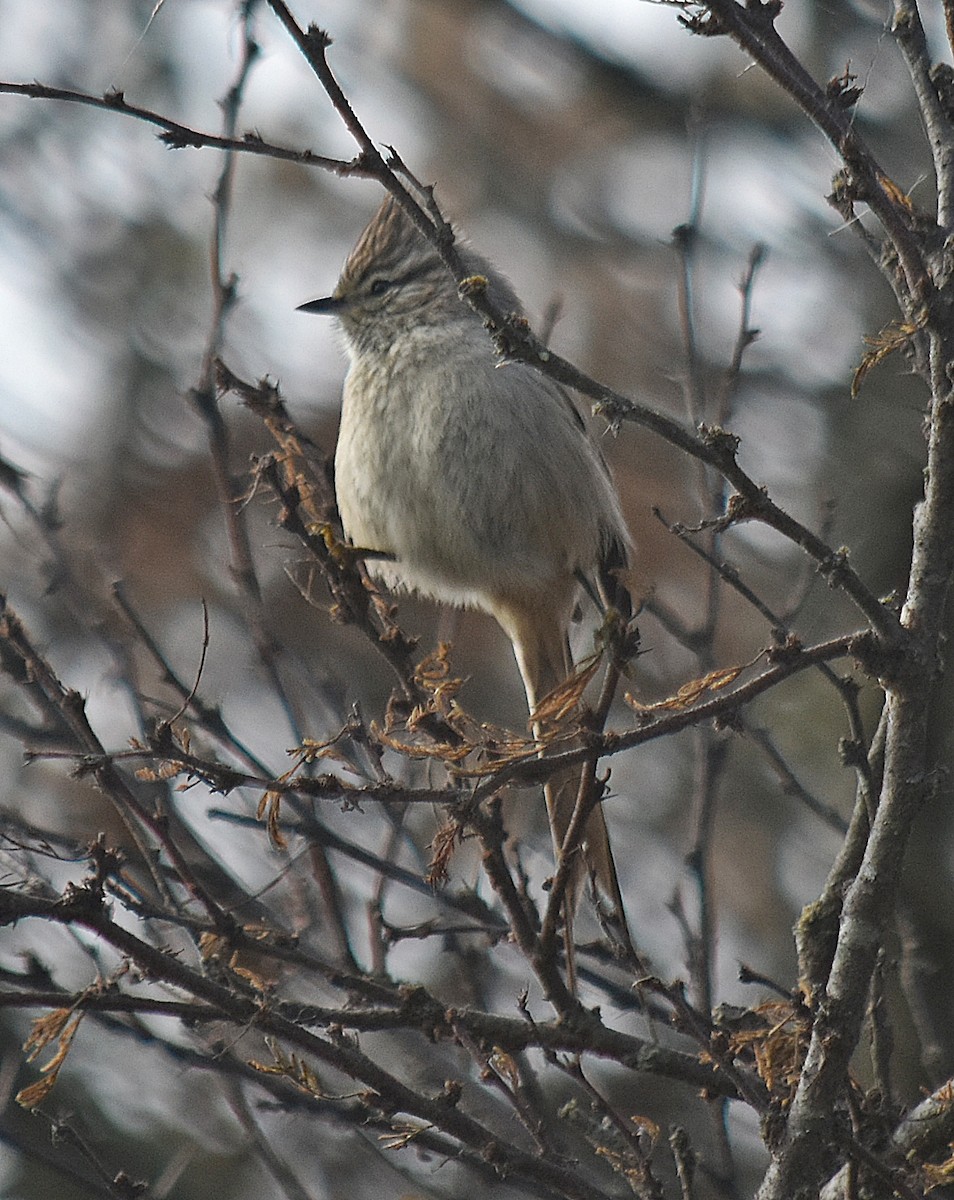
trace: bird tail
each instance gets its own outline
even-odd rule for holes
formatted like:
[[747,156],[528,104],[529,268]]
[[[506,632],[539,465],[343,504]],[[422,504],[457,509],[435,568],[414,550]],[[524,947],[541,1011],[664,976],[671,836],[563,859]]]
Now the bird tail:
[[[566,838],[578,800],[581,786],[588,777],[583,767],[573,766],[557,772],[547,780],[544,788],[551,834],[558,865],[564,854],[573,854],[566,891],[564,917],[568,975],[571,987],[575,992],[575,966],[573,948],[573,920],[586,877],[592,878],[598,892],[609,905],[620,936],[627,949],[632,949],[616,867],[601,805],[596,804],[588,818],[582,846],[566,846]],[[564,622],[553,619],[553,607],[541,605],[539,609],[518,614],[509,611],[505,627],[510,635],[525,688],[535,736],[542,737],[544,732],[540,721],[534,717],[546,697],[565,684],[572,667]]]

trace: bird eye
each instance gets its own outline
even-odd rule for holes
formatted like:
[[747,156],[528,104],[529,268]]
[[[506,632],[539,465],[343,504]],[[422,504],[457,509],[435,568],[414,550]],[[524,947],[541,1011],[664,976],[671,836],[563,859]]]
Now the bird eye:
[[392,281],[382,278],[377,278],[371,283],[369,291],[372,296],[379,296],[385,293],[392,285]]

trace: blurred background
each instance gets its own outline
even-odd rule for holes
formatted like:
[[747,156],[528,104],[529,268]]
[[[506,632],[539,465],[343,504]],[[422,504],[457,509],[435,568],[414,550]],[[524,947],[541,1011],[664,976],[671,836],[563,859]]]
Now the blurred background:
[[[871,373],[855,401],[849,384],[870,336],[895,316],[891,296],[856,235],[825,202],[838,163],[814,127],[725,39],[691,37],[672,8],[633,0],[297,0],[295,15],[332,33],[331,66],[375,142],[394,146],[465,236],[508,273],[536,323],[556,315],[551,344],[598,380],[684,420],[714,419],[741,322],[740,280],[755,245],[767,252],[751,292],[751,323],[761,334],[748,351],[725,424],[742,438],[741,464],[795,515],[851,551],[853,564],[878,594],[905,587],[912,507],[921,488],[923,392],[897,355]],[[228,570],[230,548],[209,462],[207,431],[190,401],[212,321],[209,250],[219,158],[213,150],[167,149],[148,125],[96,109],[0,95],[0,454],[24,472],[31,503],[57,506],[59,550],[44,543],[12,493],[2,499],[0,584],[65,682],[83,693],[100,738],[115,750],[137,733],[136,709],[116,671],[108,583],[117,579],[180,676],[191,681],[201,652],[203,599],[211,612],[211,641],[201,692],[222,707],[233,729],[280,772],[296,733],[268,688]],[[294,306],[331,290],[345,256],[382,196],[376,185],[270,159],[240,156],[222,263],[238,280],[221,355],[240,377],[276,379],[294,419],[330,454],[345,363],[333,325]],[[242,48],[241,5],[219,0],[0,0],[0,78],[103,93],[109,89],[196,129],[217,132]],[[801,907],[818,893],[840,841],[837,831],[802,804],[754,736],[720,734],[730,743],[713,826],[711,886],[719,928],[713,1000],[752,1002],[736,978],[740,960],[791,987],[795,968],[790,929]],[[158,1196],[271,1195],[246,1161],[241,1125],[213,1088],[160,1052],[141,1047],[130,1072],[128,1043],[93,1030],[80,1037],[57,1095],[95,1131],[100,1150],[152,1172]],[[707,571],[654,514],[690,524],[712,513],[712,491],[694,465],[642,430],[605,431],[595,428],[618,479],[635,546],[632,580],[645,650],[628,685],[644,702],[668,696],[700,667],[672,630],[697,628],[706,615]],[[636,939],[664,974],[686,972],[674,896],[693,920],[696,895],[684,861],[693,844],[699,744],[686,734],[615,760],[608,809]],[[798,2],[784,8],[778,27],[816,79],[858,75],[857,123],[893,180],[919,204],[931,207],[930,163],[885,4]],[[305,735],[331,737],[355,700],[370,717],[381,711],[391,683],[364,642],[304,600],[292,580],[300,553],[274,525],[274,506],[255,496],[247,508],[269,624]],[[348,159],[356,150],[322,90],[269,10],[257,7],[253,31],[260,48],[237,126],[283,144]],[[803,788],[845,818],[855,783],[837,750],[848,729],[835,692],[805,674],[745,714],[753,730],[766,728]],[[81,844],[116,821],[92,788],[55,763],[24,765],[15,692],[1,684],[0,805]],[[449,636],[455,668],[468,679],[461,700],[481,718],[523,729],[527,715],[508,643],[478,614],[450,615],[404,597],[399,620],[427,648]],[[728,533],[719,551],[777,613],[801,599],[792,623],[806,641],[852,630],[859,620],[788,543],[748,525]],[[0,1014],[4,1117],[0,1194],[17,1198],[87,1196],[80,1181],[58,1170],[47,1127],[15,1109],[27,1015]],[[924,920],[924,955],[943,978],[952,929],[950,819],[939,799],[923,819],[909,884],[910,910]],[[289,1117],[277,1133],[285,1155],[308,1171],[313,1196],[400,1194],[407,1186],[372,1154],[354,1158],[350,1133],[318,1145]],[[188,798],[188,819],[250,888],[265,886],[284,866],[259,837],[214,826],[204,814],[212,801],[197,788]],[[22,928],[0,931],[0,965],[11,970],[30,953],[68,987],[90,982],[87,947]],[[769,623],[726,591],[717,624],[713,666],[744,662],[769,641]],[[232,397],[223,402],[235,475],[272,446],[261,424]],[[530,866],[544,876],[549,849],[539,805],[522,805],[511,819],[537,852]],[[417,945],[395,951],[394,974],[441,980],[441,954]],[[329,824],[371,842],[381,835],[379,815],[328,812]],[[910,1089],[923,1077],[900,1010],[898,1073]],[[741,1126],[733,1133],[752,1172],[761,1168],[754,1135]],[[941,6],[925,4],[924,19],[943,58]],[[878,694],[866,686],[861,701],[870,734],[877,720]],[[674,228],[692,225],[689,258],[673,245]],[[347,897],[358,905],[371,885],[357,871]],[[479,869],[465,848],[456,869],[475,880]],[[690,295],[694,353],[686,342],[685,295]],[[423,845],[437,818],[419,816]],[[577,650],[593,645],[584,622]]]

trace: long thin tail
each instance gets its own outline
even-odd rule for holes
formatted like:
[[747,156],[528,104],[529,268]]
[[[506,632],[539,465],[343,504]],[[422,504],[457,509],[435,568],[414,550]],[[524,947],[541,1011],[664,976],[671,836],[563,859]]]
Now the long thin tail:
[[[542,606],[532,611],[506,612],[506,623],[498,612],[498,617],[511,637],[524,684],[531,716],[545,697],[566,681],[572,666],[564,622],[554,619],[552,606]],[[572,943],[573,918],[586,878],[591,875],[599,891],[611,907],[620,935],[628,949],[632,948],[616,869],[602,807],[596,804],[587,821],[584,842],[572,865],[566,892],[565,919],[568,971],[571,987],[575,988],[575,973]],[[571,767],[552,776],[545,785],[545,795],[555,855],[559,861],[579,795],[583,771],[580,767]],[[542,731],[535,724],[534,732],[539,737]],[[568,847],[568,853],[578,848]]]

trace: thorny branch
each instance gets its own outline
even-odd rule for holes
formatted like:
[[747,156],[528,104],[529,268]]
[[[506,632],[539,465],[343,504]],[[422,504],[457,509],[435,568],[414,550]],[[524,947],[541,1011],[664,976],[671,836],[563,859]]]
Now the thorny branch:
[[[242,1082],[235,1105],[252,1137],[260,1131],[246,1097],[259,1091],[290,1107],[301,1103],[347,1124],[458,1160],[487,1183],[502,1178],[537,1195],[593,1198],[606,1195],[600,1160],[640,1195],[666,1194],[643,1125],[585,1073],[598,1060],[748,1105],[760,1116],[771,1159],[760,1200],[799,1200],[820,1194],[856,1196],[858,1173],[898,1196],[915,1196],[928,1180],[949,1182],[945,1162],[922,1174],[904,1155],[940,1156],[951,1136],[949,1086],[903,1118],[892,1096],[863,1096],[849,1073],[900,894],[903,853],[920,806],[938,784],[939,770],[929,751],[930,700],[943,676],[939,648],[954,557],[954,322],[946,235],[954,206],[954,163],[949,80],[931,61],[915,0],[896,0],[894,28],[923,117],[937,178],[938,212],[920,213],[867,149],[843,91],[815,83],[776,31],[777,2],[714,0],[679,6],[694,33],[731,37],[790,95],[836,149],[843,165],[832,200],[846,217],[865,202],[881,223],[880,263],[900,303],[915,365],[931,389],[924,499],[916,512],[912,566],[903,610],[881,601],[840,550],[778,506],[739,463],[740,443],[725,428],[750,331],[749,302],[758,253],[752,255],[744,282],[741,328],[714,416],[695,430],[590,378],[538,341],[521,315],[496,311],[481,280],[468,277],[431,189],[420,186],[395,152],[380,153],[330,69],[327,33],[299,26],[283,0],[266,2],[305,57],[359,149],[347,162],[237,134],[241,96],[257,55],[245,4],[243,58],[225,103],[222,134],[205,134],[111,93],[101,97],[40,84],[0,83],[0,92],[88,106],[153,124],[169,147],[211,148],[224,154],[213,203],[211,327],[192,397],[204,418],[232,546],[232,570],[274,695],[282,698],[297,740],[295,767],[277,776],[232,733],[220,709],[178,679],[120,588],[116,597],[135,635],[181,701],[176,720],[162,721],[130,751],[107,752],[78,693],[62,683],[9,604],[0,618],[0,666],[39,715],[6,727],[37,736],[32,761],[66,758],[79,776],[93,779],[121,816],[137,858],[132,868],[101,836],[86,850],[91,874],[57,895],[34,868],[43,857],[75,856],[77,851],[0,812],[4,848],[30,865],[17,885],[0,891],[0,924],[37,920],[86,931],[115,970],[78,994],[61,987],[44,971],[1,977],[0,1008],[39,1008],[107,1022],[130,1037],[146,1018],[169,1017],[196,1031],[223,1020],[236,1037],[270,1038],[267,1062],[159,1037],[164,1052]],[[245,384],[218,359],[236,284],[224,266],[236,155],[261,155],[383,183],[433,243],[506,357],[519,358],[592,399],[612,426],[626,420],[652,432],[715,473],[702,481],[710,514],[696,531],[670,525],[706,562],[705,638],[695,677],[660,702],[636,702],[625,729],[607,726],[618,664],[611,661],[596,718],[577,732],[578,745],[540,759],[534,741],[478,727],[455,700],[456,682],[434,671],[335,532],[331,491],[274,388]],[[744,731],[740,710],[808,668],[820,669],[842,697],[850,725],[842,756],[857,775],[857,804],[824,894],[798,923],[802,991],[742,1013],[712,1012],[714,925],[701,914],[691,1004],[681,983],[634,976],[635,958],[588,971],[587,979],[628,1013],[648,1013],[650,1037],[617,1030],[567,992],[553,935],[564,878],[557,872],[549,904],[535,903],[505,817],[506,789],[531,785],[572,764],[587,763],[593,779],[579,799],[575,827],[601,798],[598,762],[690,729]],[[315,748],[304,737],[269,631],[218,389],[236,391],[262,419],[278,447],[255,471],[281,505],[279,522],[323,573],[337,619],[350,621],[383,654],[399,686],[383,728],[343,718],[337,736]],[[558,1019],[537,1021],[524,995],[519,1018],[441,1001],[427,989],[394,981],[386,951],[363,970],[332,856],[340,855],[384,884],[426,898],[460,842],[477,839],[491,900],[459,887],[433,898],[456,919],[391,929],[396,942],[428,937],[486,942],[530,971]],[[249,790],[262,796],[272,834],[310,846],[335,950],[318,956],[267,905],[245,912],[282,878],[251,897],[210,854],[197,870],[189,828],[152,799],[148,787],[177,777],[222,795]],[[803,549],[820,574],[852,600],[866,628],[807,644],[721,560],[721,536],[745,521],[760,521]],[[447,817],[430,871],[403,863],[399,821],[391,822],[385,855],[341,837],[308,810],[327,801],[355,812],[439,806]],[[571,1078],[602,1118],[582,1128],[594,1160],[581,1166],[543,1124],[548,1105],[534,1090],[527,1052]],[[747,667],[725,667],[708,657],[727,586],[771,621],[775,642]],[[395,1033],[448,1051],[444,1088],[418,1086],[360,1041]],[[848,656],[885,689],[887,704],[875,739],[866,740],[854,683],[829,665]],[[704,856],[726,740],[708,741],[696,849]],[[398,781],[382,765],[386,753],[442,765],[449,783],[423,787]],[[834,828],[840,819],[801,786],[770,736],[755,737],[785,784]],[[669,1139],[681,1195],[693,1196],[696,1154],[680,1128]],[[502,1109],[468,1104],[464,1064],[476,1064]],[[282,994],[292,971],[336,999],[304,1004]],[[33,518],[22,477],[13,469],[0,480]],[[318,1071],[361,1088],[345,1100],[329,1092]],[[254,818],[221,811],[230,828],[247,831]],[[696,371],[693,418],[707,412]],[[694,355],[687,275],[687,349]],[[70,1047],[62,1041],[51,1083]],[[699,868],[703,906],[710,885]]]

